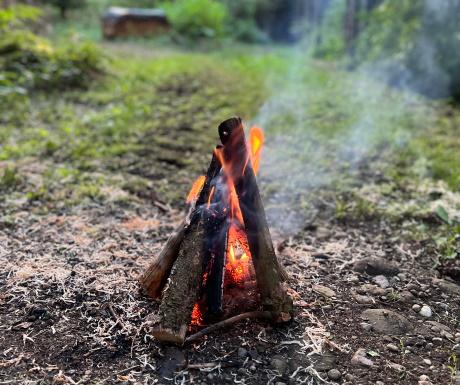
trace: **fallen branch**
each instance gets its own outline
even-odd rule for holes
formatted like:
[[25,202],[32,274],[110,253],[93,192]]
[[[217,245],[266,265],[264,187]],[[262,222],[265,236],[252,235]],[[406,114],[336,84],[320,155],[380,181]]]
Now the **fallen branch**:
[[268,311],[251,311],[253,312],[248,312],[240,314],[217,323],[205,328],[198,332],[188,337],[185,341],[185,343],[189,343],[197,340],[203,336],[212,332],[219,329],[232,325],[242,320],[247,319],[252,319],[257,318],[270,320],[273,318],[273,314]]

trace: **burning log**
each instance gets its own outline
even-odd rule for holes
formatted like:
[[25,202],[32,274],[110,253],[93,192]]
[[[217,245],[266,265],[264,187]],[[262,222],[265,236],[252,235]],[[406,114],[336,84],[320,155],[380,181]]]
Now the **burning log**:
[[202,207],[205,203],[210,192],[212,181],[220,171],[221,166],[217,158],[213,157],[206,176],[204,184],[190,215],[190,224],[186,227],[178,255],[169,275],[169,279],[164,289],[163,301],[160,306],[160,315],[161,319],[159,324],[152,334],[159,340],[183,344],[194,306],[198,299],[204,270],[203,255],[205,236],[205,218],[202,214]]
[[240,208],[244,223],[246,234],[256,273],[258,287],[264,308],[272,312],[276,319],[283,321],[289,319],[293,309],[292,300],[286,293],[281,284],[284,274],[276,256],[269,231],[264,209],[260,196],[254,172],[247,149],[243,126],[240,118],[230,118],[219,125],[219,135],[224,146],[222,151],[227,174],[231,178],[237,194]]
[[147,294],[155,298],[163,293],[158,320],[152,333],[158,340],[183,344],[190,322],[196,324],[205,317],[215,319],[223,313],[223,298],[225,286],[233,290],[246,286],[245,281],[255,279],[264,311],[244,314],[261,314],[275,322],[290,320],[293,309],[292,301],[283,286],[286,275],[276,257],[258,188],[255,173],[259,165],[259,156],[263,138],[250,135],[256,144],[248,150],[242,124],[240,118],[231,118],[218,126],[222,145],[216,148],[206,176],[200,177],[194,185],[187,199],[193,202],[188,217],[168,240],[164,248],[140,279],[141,284]]

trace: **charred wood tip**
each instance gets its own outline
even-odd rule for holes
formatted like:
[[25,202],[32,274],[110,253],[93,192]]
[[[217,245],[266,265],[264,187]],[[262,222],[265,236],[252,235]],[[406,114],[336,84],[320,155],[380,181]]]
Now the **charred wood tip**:
[[225,145],[228,141],[231,135],[234,130],[240,127],[242,127],[242,121],[240,117],[233,117],[224,121],[219,125],[218,130],[220,139],[223,145]]

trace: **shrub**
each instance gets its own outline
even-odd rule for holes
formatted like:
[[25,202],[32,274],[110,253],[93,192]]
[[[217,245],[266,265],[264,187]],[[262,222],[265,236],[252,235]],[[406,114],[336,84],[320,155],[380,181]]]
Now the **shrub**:
[[174,31],[183,36],[194,39],[201,38],[212,38],[221,37],[224,33],[225,25],[228,15],[227,8],[222,4],[214,0],[178,0],[173,3],[168,3],[163,5],[167,13],[167,15],[173,27]]
[[103,66],[103,58],[95,46],[87,43],[72,42],[72,44],[66,47],[54,48],[49,41],[37,36],[26,28],[26,24],[37,19],[41,13],[36,8],[23,6],[0,9],[0,33],[3,37],[0,41],[0,94],[24,93],[28,90],[40,88],[48,89],[52,88],[85,87],[98,74],[102,72]]

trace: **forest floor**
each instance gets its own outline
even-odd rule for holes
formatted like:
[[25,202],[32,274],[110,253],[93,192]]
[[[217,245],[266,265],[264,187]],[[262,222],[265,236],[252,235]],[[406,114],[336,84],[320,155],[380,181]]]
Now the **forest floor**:
[[[0,384],[232,384],[459,384],[460,341],[460,269],[459,264],[460,204],[459,113],[449,104],[424,100],[401,90],[389,89],[361,74],[349,73],[285,50],[270,52],[237,48],[206,54],[163,51],[152,53],[127,44],[113,48],[108,74],[87,90],[35,94],[17,107],[2,111],[0,139],[0,311]],[[276,327],[260,321],[244,321],[184,347],[163,346],[150,335],[150,318],[158,309],[158,303],[141,294],[137,279],[184,215],[184,198],[194,178],[205,170],[217,139],[217,123],[236,114],[265,128],[267,145],[262,155],[260,183],[273,238],[281,261],[289,274],[296,315],[291,323]]]

